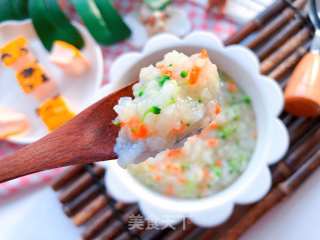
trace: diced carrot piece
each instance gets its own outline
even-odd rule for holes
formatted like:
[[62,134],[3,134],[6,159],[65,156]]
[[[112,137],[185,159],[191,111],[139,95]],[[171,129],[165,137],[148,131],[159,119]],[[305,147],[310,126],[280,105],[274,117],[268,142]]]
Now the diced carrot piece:
[[172,163],[173,162],[170,162],[166,164],[166,167],[167,171],[168,171],[177,176],[182,174],[182,170],[180,166],[177,165]]
[[149,135],[149,131],[146,125],[137,118],[132,118],[126,125],[128,126],[131,132],[131,137],[135,140],[139,139],[143,139],[147,137]]
[[191,71],[190,73],[189,82],[190,85],[196,84],[200,75],[202,69],[200,67],[196,66],[194,66]]
[[171,79],[173,75],[172,71],[167,68],[163,68],[162,70],[161,68],[161,74],[164,75],[169,76]]
[[187,126],[187,125],[183,123],[182,122],[178,128],[177,128],[172,129],[171,132],[175,135],[177,135],[184,132],[186,130]]
[[219,141],[218,140],[217,138],[210,138],[212,139],[208,139],[207,142],[208,147],[214,147],[218,146]]
[[165,190],[165,194],[169,196],[175,195],[174,194],[174,188],[172,184],[170,184],[172,183],[168,184]]
[[218,125],[215,121],[213,121],[209,124],[209,128],[213,130],[213,129],[217,129]]
[[208,169],[209,168],[204,168],[202,169],[203,173],[203,178],[206,183],[208,182],[211,177],[210,173]]
[[257,137],[257,132],[255,131],[252,132],[252,136],[255,140]]
[[222,161],[218,159],[218,160],[215,161],[215,166],[220,167],[222,167]]
[[238,91],[238,87],[237,86],[235,83],[228,83],[227,86],[228,91],[234,93]]
[[216,104],[215,107],[215,114],[220,114],[222,110],[221,106],[218,104]]
[[151,164],[149,164],[148,167],[150,171],[155,171],[156,170],[156,166]]
[[203,58],[208,58],[208,53],[206,49],[201,49],[200,53],[200,57]]
[[145,125],[141,125],[137,130],[133,132],[133,137],[136,139],[143,139],[147,137],[148,135],[148,129]]
[[173,150],[169,150],[167,154],[168,157],[171,158],[181,156],[183,152],[182,153],[182,149],[171,149]]
[[184,184],[187,182],[186,178],[183,176],[179,176],[178,179],[179,183]]
[[160,175],[155,175],[154,178],[155,181],[160,182],[162,178]]

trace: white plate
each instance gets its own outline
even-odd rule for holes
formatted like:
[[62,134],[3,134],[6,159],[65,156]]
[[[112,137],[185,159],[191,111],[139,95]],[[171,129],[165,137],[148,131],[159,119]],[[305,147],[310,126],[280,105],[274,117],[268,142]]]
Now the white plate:
[[[50,62],[48,57],[49,53],[42,45],[33,28],[31,21],[27,20],[22,22],[12,21],[6,22],[0,25],[0,46],[6,42],[19,36],[24,36],[28,39],[30,48],[34,55],[38,58],[40,62],[57,83],[61,95],[65,97],[68,105],[74,113],[78,113],[86,107],[91,101],[102,82],[103,78],[103,60],[102,53],[100,48],[89,34],[86,29],[79,24],[75,23],[76,26],[80,31],[85,41],[85,46],[82,52],[91,62],[91,68],[87,73],[77,78],[66,75],[57,67]],[[30,122],[31,127],[30,131],[23,135],[16,136],[9,138],[13,142],[23,144],[31,143],[46,135],[48,131],[46,127],[41,120],[36,114],[35,110],[38,108],[40,103],[34,99],[31,95],[24,94],[18,85],[16,80],[14,71],[5,67],[0,62],[0,105],[7,107],[19,112],[26,114]]]

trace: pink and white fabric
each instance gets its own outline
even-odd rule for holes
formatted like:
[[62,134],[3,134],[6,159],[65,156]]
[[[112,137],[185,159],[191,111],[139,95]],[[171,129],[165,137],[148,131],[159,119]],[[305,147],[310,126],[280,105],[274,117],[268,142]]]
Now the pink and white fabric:
[[[187,13],[192,25],[192,30],[205,30],[216,33],[222,39],[226,38],[236,31],[236,24],[232,22],[232,21],[206,11],[204,7],[192,1],[176,0],[177,1],[172,1]],[[0,184],[0,198],[7,197],[19,191],[35,185],[46,184],[50,182],[52,178],[62,171],[62,169],[55,169],[52,170],[30,175],[13,180]],[[130,51],[137,50],[130,44],[130,40],[114,45],[110,47],[103,47],[104,65],[104,73],[105,78],[103,82],[107,85],[109,68],[115,58],[116,58],[123,53]],[[121,14],[125,15],[137,9],[137,7],[140,1],[136,0],[135,1],[129,0],[116,0],[115,5]],[[0,140],[0,162],[2,156],[14,152],[22,146]]]

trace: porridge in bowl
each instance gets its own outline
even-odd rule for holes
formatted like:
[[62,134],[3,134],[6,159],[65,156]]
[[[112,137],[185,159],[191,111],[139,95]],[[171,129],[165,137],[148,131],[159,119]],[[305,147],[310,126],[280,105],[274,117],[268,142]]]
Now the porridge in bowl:
[[[256,128],[255,117],[250,97],[246,95],[232,79],[223,73],[219,74],[216,66],[212,64],[205,51],[190,57],[175,51],[165,55],[164,60],[141,70],[140,77],[140,82],[133,87],[134,99],[130,98],[121,99],[115,109],[118,114],[115,124],[119,124],[121,128],[115,149],[120,158],[120,164],[128,167],[128,171],[140,182],[144,185],[155,191],[168,196],[180,198],[196,198],[208,196],[225,188],[237,179],[245,169],[255,148],[256,140]],[[144,155],[148,158],[144,162],[137,164],[128,164],[139,162]],[[155,157],[149,157],[150,152],[154,153]]]

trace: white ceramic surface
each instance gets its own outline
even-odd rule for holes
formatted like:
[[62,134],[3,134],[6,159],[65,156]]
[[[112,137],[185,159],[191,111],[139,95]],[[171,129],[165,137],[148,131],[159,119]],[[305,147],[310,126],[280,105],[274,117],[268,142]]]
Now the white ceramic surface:
[[[91,69],[85,74],[76,78],[65,74],[57,67],[49,61],[49,53],[42,45],[35,32],[30,21],[7,21],[0,25],[0,46],[6,42],[19,36],[25,36],[28,40],[32,53],[38,58],[40,62],[57,83],[61,95],[65,97],[67,103],[74,112],[77,113],[84,109],[91,102],[102,82],[103,78],[103,59],[101,50],[89,34],[86,29],[79,24],[74,23],[80,31],[85,41],[85,46],[82,52],[91,61]],[[28,118],[30,122],[31,128],[26,134],[12,137],[10,140],[16,143],[26,144],[31,143],[46,135],[48,131],[46,127],[37,115],[35,111],[39,106],[40,103],[34,99],[31,95],[24,94],[18,85],[16,80],[14,71],[5,67],[0,62],[0,105],[4,106],[25,114]]]
[[235,203],[252,203],[262,198],[271,187],[271,178],[269,165],[279,160],[284,154],[288,147],[288,134],[284,124],[277,118],[283,107],[283,97],[282,92],[276,82],[260,74],[258,60],[250,50],[238,45],[224,47],[220,40],[212,34],[207,32],[194,32],[182,40],[172,35],[166,34],[159,35],[149,40],[142,52],[125,54],[117,59],[112,66],[110,72],[111,83],[101,90],[99,98],[104,96],[130,82],[137,79],[140,68],[160,60],[166,52],[174,49],[189,54],[196,53],[202,48],[206,48],[212,61],[223,71],[230,75],[252,99],[256,117],[258,132],[256,149],[245,172],[230,186],[224,190],[214,195],[196,200],[187,200],[170,198],[157,193],[142,185],[116,163],[111,161],[104,163],[108,168],[108,173],[106,177],[106,183],[109,193],[118,200],[126,202],[137,202],[146,218],[160,224],[172,224],[182,220],[183,218],[188,217],[196,224],[203,226],[211,226],[219,224],[226,220],[232,212]]

